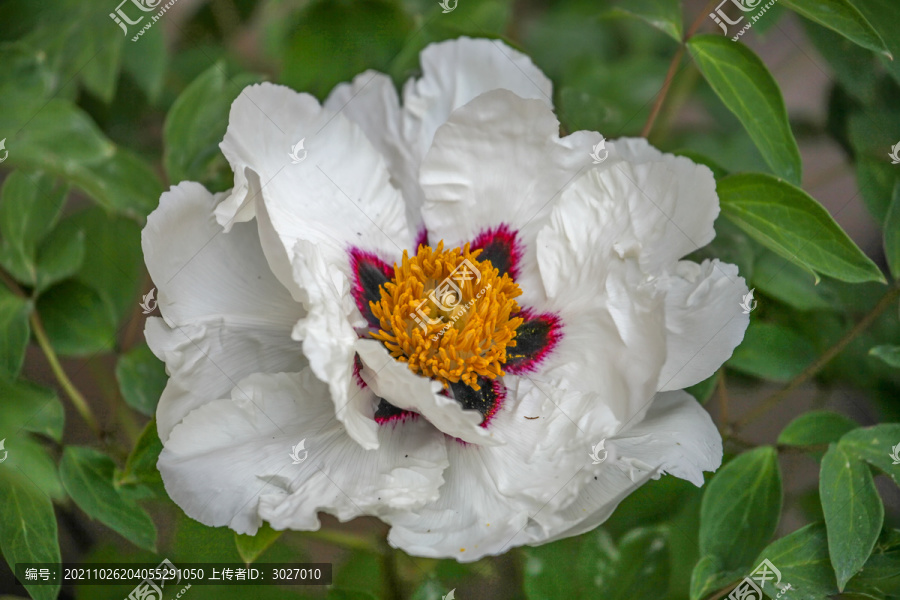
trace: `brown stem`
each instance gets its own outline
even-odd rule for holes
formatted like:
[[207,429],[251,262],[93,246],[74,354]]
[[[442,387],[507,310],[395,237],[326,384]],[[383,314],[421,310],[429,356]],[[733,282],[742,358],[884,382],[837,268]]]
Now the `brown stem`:
[[852,328],[837,342],[808,367],[783,388],[770,396],[758,405],[749,411],[733,424],[733,429],[738,430],[762,415],[785,399],[789,394],[811,378],[823,368],[852,341],[865,330],[892,304],[900,297],[900,283],[896,282],[874,307]]
[[716,0],[712,0],[698,16],[689,28],[682,42],[671,61],[661,89],[657,96],[647,120],[641,133],[642,137],[647,138],[661,110],[675,76],[679,70],[678,68],[681,62],[686,46],[686,42],[695,34],[706,18],[709,11],[714,4]]

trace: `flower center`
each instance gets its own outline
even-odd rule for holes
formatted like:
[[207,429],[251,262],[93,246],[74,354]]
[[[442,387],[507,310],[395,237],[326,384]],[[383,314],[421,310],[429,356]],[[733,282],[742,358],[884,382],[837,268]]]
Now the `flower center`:
[[394,358],[407,363],[413,372],[441,381],[445,387],[461,381],[475,390],[480,390],[477,380],[479,376],[491,379],[504,375],[502,368],[507,359],[507,348],[515,346],[516,329],[524,320],[514,316],[520,311],[515,299],[522,291],[508,275],[499,273],[490,262],[476,260],[481,250],[470,251],[468,246],[444,252],[442,241],[435,250],[422,244],[412,259],[404,250],[401,266],[394,268],[394,278],[381,286],[379,302],[370,302],[370,307],[381,328],[371,336],[383,342]]

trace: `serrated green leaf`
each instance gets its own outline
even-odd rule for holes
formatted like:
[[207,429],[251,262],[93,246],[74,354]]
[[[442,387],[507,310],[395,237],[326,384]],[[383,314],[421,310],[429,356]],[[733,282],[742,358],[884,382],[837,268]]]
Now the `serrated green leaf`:
[[[833,571],[829,559],[827,538],[824,524],[816,523],[805,526],[773,542],[762,551],[753,562],[754,567],[767,558],[780,572],[782,584],[790,584],[793,588],[781,597],[793,600],[821,600],[837,592]],[[781,591],[774,586],[775,580],[766,580],[763,585],[763,591],[771,598],[775,598]]]
[[682,21],[682,9],[680,0],[628,0],[627,2],[621,1],[616,5],[614,10],[620,11],[637,17],[670,36],[677,42],[681,43],[683,30]]
[[860,11],[847,0],[782,0],[782,4],[809,19],[842,35],[860,46],[881,54],[888,58],[892,58],[882,38]]
[[96,291],[76,281],[68,280],[49,289],[38,299],[37,308],[51,344],[58,354],[69,356],[84,356],[112,350],[115,346],[116,320],[112,307]]
[[102,522],[139,547],[155,552],[156,536],[156,529],[153,522],[145,511],[135,503],[122,496],[114,487],[113,480],[115,465],[109,457],[100,452],[89,448],[70,446],[65,449],[60,464],[60,476],[67,491],[77,505],[89,516]]
[[224,64],[219,63],[212,66],[195,79],[179,96],[168,113],[164,128],[165,151],[164,156],[165,169],[171,182],[178,182],[186,180],[198,181],[216,187],[219,170],[228,169],[218,146],[225,134],[231,105],[246,86],[257,81],[257,77],[241,74],[229,79],[226,75]]
[[856,245],[821,205],[799,188],[771,176],[760,174],[741,174],[727,177],[719,181],[717,187],[723,214],[766,247],[803,268],[852,283],[868,281],[885,281],[881,271]]
[[794,184],[800,185],[802,168],[798,146],[791,130],[785,105],[778,85],[762,61],[747,47],[717,35],[696,35],[686,42],[700,71],[721,100],[740,121],[775,174]]
[[283,532],[272,529],[270,525],[264,522],[263,524],[255,535],[245,535],[235,533],[235,543],[238,551],[243,561],[249,565],[254,562],[280,537]]
[[884,246],[885,256],[891,273],[894,279],[900,279],[900,180],[894,187],[891,203],[886,214],[883,230],[884,232]]
[[782,489],[781,476],[774,448],[766,446],[751,450],[740,455],[720,469],[706,486],[702,503],[699,540],[701,555],[717,558],[723,572],[731,572],[752,567],[751,561],[770,539],[774,533],[780,517],[782,501]]
[[743,373],[771,381],[786,382],[800,373],[816,359],[815,349],[810,342],[792,331],[779,325],[751,320],[742,342],[735,350],[732,356],[725,364],[729,367]]
[[888,365],[896,368],[900,368],[900,346],[894,345],[879,345],[870,349],[869,354],[870,355],[878,358]]
[[54,391],[26,381],[13,381],[0,377],[0,398],[3,398],[3,409],[0,413],[0,431],[5,432],[28,431],[45,435],[57,441],[61,441],[64,423],[64,414],[63,407]]
[[900,424],[894,423],[884,423],[870,427],[856,429],[846,434],[840,441],[841,446],[855,457],[873,465],[893,479],[896,484],[900,487],[900,470],[893,458],[893,454],[900,456]]
[[122,395],[128,405],[140,412],[149,416],[153,415],[159,400],[168,380],[164,363],[155,356],[146,344],[141,344],[120,357],[116,367],[116,374]]
[[32,307],[31,302],[15,295],[5,287],[0,287],[0,329],[5,333],[0,339],[0,377],[11,378],[17,377],[21,369],[30,335],[29,317]]
[[829,551],[839,590],[843,591],[848,580],[860,571],[871,553],[882,527],[884,512],[883,504],[877,492],[869,467],[850,453],[843,443],[831,445],[821,462],[819,489],[826,524]]
[[817,410],[804,413],[792,421],[783,429],[778,438],[778,444],[798,446],[807,446],[836,443],[844,434],[860,426],[855,421],[841,414],[825,410]]
[[[51,499],[31,481],[27,472],[4,463],[0,470],[0,486],[3,490],[3,499],[0,503],[0,548],[11,570],[15,571],[15,565],[21,562],[54,563],[61,563],[56,520]],[[35,585],[26,583],[25,587],[34,600],[55,600],[60,590],[60,585]]]

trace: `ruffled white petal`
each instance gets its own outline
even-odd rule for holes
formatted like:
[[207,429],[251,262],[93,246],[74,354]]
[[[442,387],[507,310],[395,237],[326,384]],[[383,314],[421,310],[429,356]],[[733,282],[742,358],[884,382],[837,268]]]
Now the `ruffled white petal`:
[[356,342],[355,347],[365,367],[359,374],[377,396],[402,409],[419,413],[441,432],[473,444],[493,445],[503,443],[492,430],[480,427],[482,415],[476,410],[463,410],[458,402],[439,393],[443,387],[440,382],[417,375],[410,370],[406,363],[393,359],[380,341],[361,339]]
[[165,440],[172,427],[191,411],[204,403],[227,395],[238,380],[253,372],[302,368],[305,364],[298,344],[290,339],[290,329],[305,312],[272,274],[262,250],[256,224],[239,224],[226,234],[216,222],[212,211],[223,195],[214,196],[197,183],[183,182],[162,195],[159,206],[149,217],[142,235],[142,247],[149,272],[158,289],[158,303],[163,318],[147,319],[145,336],[152,350],[166,365],[171,378],[157,408],[158,426],[161,439]]
[[[350,245],[365,248],[382,256],[393,256],[412,245],[413,236],[406,222],[405,209],[400,192],[392,186],[385,161],[360,127],[343,115],[321,107],[312,96],[271,84],[260,84],[246,88],[232,106],[227,134],[221,146],[236,174],[236,187],[229,201],[221,205],[217,213],[220,222],[227,222],[252,201],[252,189],[240,187],[239,173],[252,182],[249,172],[255,174],[270,221],[288,258],[298,240],[307,240],[320,245],[330,265],[348,271],[347,249]],[[302,139],[304,143],[303,160],[295,165],[288,153]]]
[[311,368],[318,378],[327,383],[337,418],[344,424],[349,435],[366,449],[378,448],[377,424],[374,419],[375,406],[370,394],[363,393],[354,377],[354,346],[358,337],[354,327],[365,327],[365,323],[350,294],[350,284],[345,274],[327,264],[320,247],[310,242],[298,241],[293,252],[295,280],[301,283],[306,292],[307,316],[298,322],[292,333],[294,339],[302,340],[304,354],[308,357]]
[[539,100],[552,107],[552,83],[533,63],[530,58],[498,40],[459,38],[429,45],[419,54],[423,75],[420,79],[407,81],[403,90],[403,133],[420,161],[432,143],[436,130],[446,122],[451,112],[485,92],[497,89],[506,89],[523,98]]
[[[436,497],[447,462],[443,441],[428,435],[428,430],[414,421],[379,430],[380,451],[368,453],[346,436],[326,398],[327,388],[308,371],[297,374],[253,375],[239,385],[248,396],[234,395],[231,400],[217,400],[191,413],[173,431],[157,462],[169,495],[192,517],[209,526],[227,525],[239,533],[254,534],[264,518],[276,528],[318,529],[317,511],[326,511],[344,520],[365,514],[380,515],[386,511],[415,509]],[[296,465],[289,454],[302,439],[308,455]]]
[[665,338],[663,296],[647,279],[633,253],[620,253],[617,247],[621,232],[628,229],[627,205],[621,199],[598,191],[597,183],[606,175],[594,169],[566,190],[537,239],[537,260],[547,297],[545,302],[535,307],[541,311],[553,311],[563,323],[562,337],[556,348],[539,368],[537,378],[554,382],[561,387],[596,393],[596,401],[609,407],[621,424],[645,411],[655,393],[659,372],[665,360]]
[[324,103],[324,108],[335,113],[339,112],[358,125],[378,152],[384,157],[393,185],[401,191],[405,201],[407,222],[412,231],[418,231],[423,224],[419,208],[422,203],[422,192],[418,182],[418,167],[421,157],[414,152],[412,146],[403,138],[401,110],[397,93],[393,83],[387,75],[369,70],[356,76],[351,83],[341,83],[334,88]]
[[749,322],[749,314],[743,314],[740,304],[748,290],[743,278],[739,276],[737,267],[717,260],[706,260],[699,265],[690,261],[680,261],[658,283],[665,291],[666,339],[667,359],[659,378],[659,391],[676,390],[696,384],[711,376],[732,355],[733,351],[742,340]]
[[[658,479],[664,472],[689,481],[698,486],[704,484],[703,471],[716,471],[721,464],[722,442],[719,433],[708,414],[696,400],[684,391],[659,393],[642,421],[632,424],[620,434],[606,440],[607,459],[599,465],[588,464],[577,476],[583,480],[577,499],[562,510],[555,513],[543,511],[535,517],[534,533],[540,530],[547,534],[540,544],[590,531],[606,520],[621,501],[649,479]],[[536,543],[520,537],[517,543]]]

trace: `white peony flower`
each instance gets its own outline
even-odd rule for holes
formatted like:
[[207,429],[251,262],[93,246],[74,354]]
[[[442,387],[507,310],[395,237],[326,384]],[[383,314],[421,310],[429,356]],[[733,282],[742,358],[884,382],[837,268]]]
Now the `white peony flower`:
[[[171,375],[158,407],[158,428],[164,447],[158,464],[170,496],[195,520],[252,535],[264,520],[277,529],[317,530],[319,510],[343,520],[371,514],[391,525],[389,543],[415,555],[470,561],[524,544],[539,544],[591,530],[607,518],[622,499],[647,480],[668,473],[702,486],[704,473],[721,465],[721,438],[705,410],[682,389],[713,375],[741,340],[749,319],[739,307],[747,288],[732,264],[678,260],[713,239],[718,203],[711,171],[684,158],[661,153],[639,138],[607,142],[608,160],[596,165],[590,155],[601,134],[583,131],[562,137],[551,106],[551,83],[528,58],[498,41],[462,39],[431,45],[421,55],[423,75],[403,87],[402,106],[388,76],[370,71],[336,88],[325,102],[271,83],[247,87],[233,104],[222,149],[236,174],[233,191],[213,196],[197,183],[184,182],[164,194],[142,234],[146,262],[158,290],[162,317],[147,320],[146,338]],[[287,154],[303,138],[308,156],[295,165]],[[309,458],[296,464],[289,453],[303,439]],[[590,450],[604,439],[605,461],[591,461]]]

